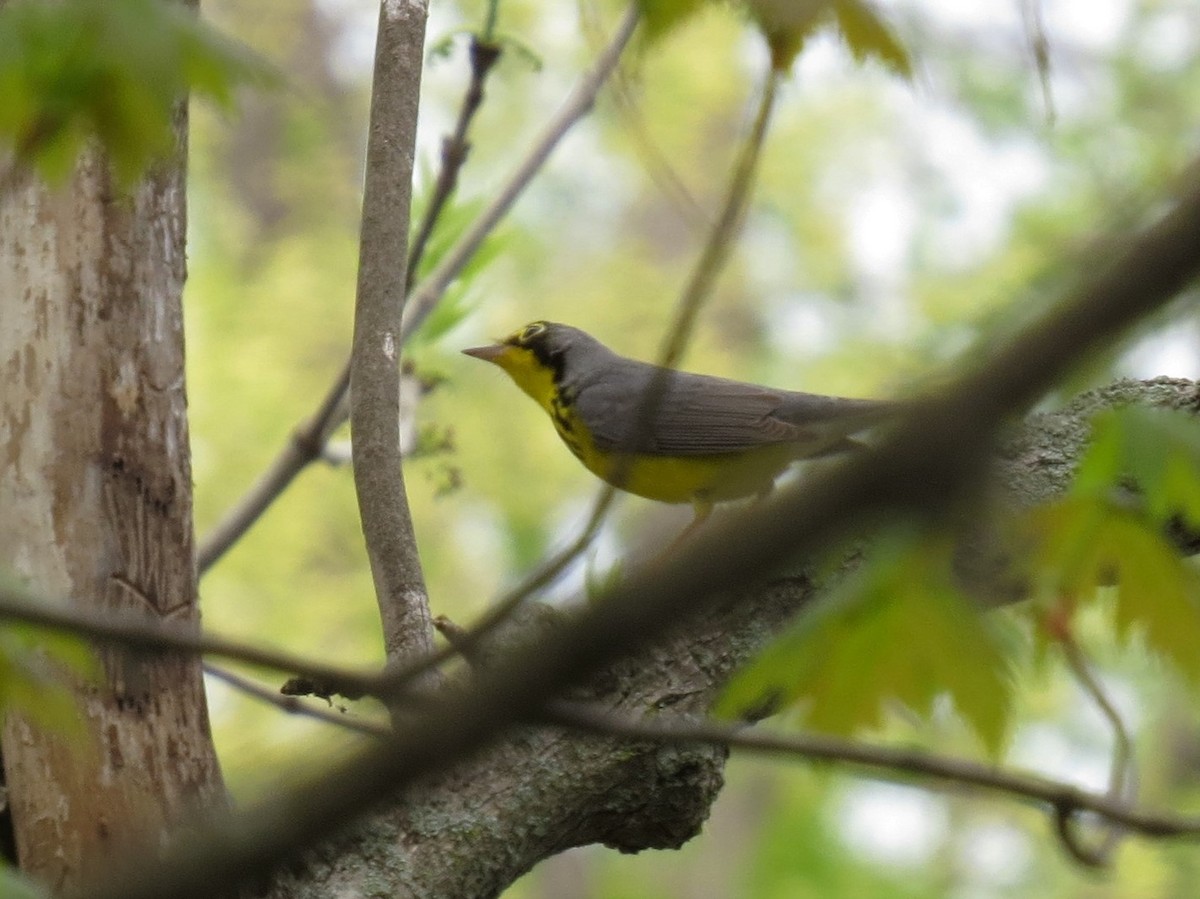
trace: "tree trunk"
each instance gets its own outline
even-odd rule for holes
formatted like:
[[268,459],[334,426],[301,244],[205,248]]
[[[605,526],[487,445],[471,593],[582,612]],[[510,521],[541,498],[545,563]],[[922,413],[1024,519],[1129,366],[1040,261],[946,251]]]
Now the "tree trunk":
[[[176,122],[182,151],[128,191],[114,184],[102,152],[85,153],[68,184],[51,190],[29,175],[0,197],[0,372],[0,567],[42,594],[62,598],[82,609],[137,611],[151,618],[198,624],[181,300],[185,271],[185,109]],[[19,864],[27,873],[56,891],[81,885],[114,847],[140,841],[153,846],[196,805],[222,802],[224,793],[210,734],[199,659],[109,649],[97,650],[101,672],[96,679],[69,678],[83,726],[70,736],[19,713],[7,716],[0,739]]]

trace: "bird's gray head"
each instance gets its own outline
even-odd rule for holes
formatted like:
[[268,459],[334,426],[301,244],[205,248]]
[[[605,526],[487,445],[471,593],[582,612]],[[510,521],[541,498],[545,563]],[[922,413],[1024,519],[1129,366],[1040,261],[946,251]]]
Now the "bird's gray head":
[[556,381],[570,380],[595,363],[598,355],[607,355],[611,352],[597,340],[578,328],[559,323],[540,320],[526,325],[505,339],[503,344],[527,349],[535,355],[539,362],[552,370]]

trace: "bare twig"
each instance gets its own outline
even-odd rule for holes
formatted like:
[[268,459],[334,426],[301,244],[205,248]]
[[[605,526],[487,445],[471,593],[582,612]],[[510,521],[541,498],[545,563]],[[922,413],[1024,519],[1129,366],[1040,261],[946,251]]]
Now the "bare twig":
[[506,621],[532,595],[551,584],[591,543],[599,529],[615,496],[615,488],[608,486],[602,489],[583,529],[571,543],[492,604],[469,629],[454,625],[453,639],[444,631],[448,644],[421,658],[388,667],[381,676],[378,695],[388,701],[402,697],[410,691],[410,685],[420,677],[456,656],[470,657],[484,639]]
[[[717,277],[729,258],[745,215],[779,86],[779,77],[773,67],[768,66],[753,124],[740,150],[718,215],[708,233],[700,255],[676,304],[673,320],[665,335],[658,359],[661,370],[647,385],[640,398],[632,431],[636,435],[649,434],[652,423],[669,384],[670,371],[676,367],[689,341],[701,308],[713,290]],[[627,456],[617,462],[611,478],[618,484],[626,477],[634,457]]]
[[314,705],[295,696],[284,695],[224,668],[206,663],[203,667],[206,674],[222,681],[238,691],[274,706],[290,714],[305,716],[348,730],[376,738],[387,739],[391,734],[391,729],[387,726]]
[[[697,232],[710,224],[710,216],[693,195],[673,166],[671,161],[655,141],[648,128],[633,85],[634,78],[627,65],[622,65],[613,76],[610,92],[616,112],[620,117],[651,181],[667,199],[684,223]],[[599,44],[600,12],[595,3],[580,4],[582,25],[585,33],[594,44]]]
[[80,609],[66,602],[53,602],[14,585],[0,585],[0,620],[23,623],[100,642],[117,644],[150,652],[174,652],[217,656],[284,673],[302,675],[338,686],[339,692],[375,695],[382,689],[378,676],[372,672],[357,671],[263,647],[260,642],[250,643],[200,633],[197,627],[179,625],[169,621],[156,621],[132,614],[96,613]]
[[689,339],[701,307],[713,289],[717,277],[729,258],[745,216],[779,87],[779,75],[772,67],[768,66],[753,124],[739,152],[718,216],[707,236],[702,252],[676,305],[676,312],[660,355],[659,363],[670,369],[677,365]]
[[860,766],[869,769],[868,775],[890,780],[930,779],[951,786],[967,786],[1004,794],[1045,806],[1060,817],[1070,817],[1084,811],[1098,816],[1123,829],[1149,836],[1200,837],[1200,819],[1138,811],[1109,795],[1100,796],[1051,779],[1032,774],[1010,771],[966,760],[942,757],[911,749],[866,744],[814,734],[772,734],[717,722],[659,718],[635,719],[592,706],[562,701],[549,704],[544,715],[551,722],[596,733],[653,741],[714,743],[737,749]]
[[[1132,739],[1118,711],[1095,676],[1083,651],[1068,632],[1057,634],[1057,640],[1069,668],[1075,678],[1095,703],[1113,731],[1114,745],[1111,771],[1107,796],[1110,802],[1130,806],[1135,798],[1135,771]],[[1081,863],[1093,867],[1105,867],[1123,834],[1123,828],[1109,827],[1095,846],[1087,846],[1077,831],[1079,807],[1059,806],[1057,831],[1069,853]]]
[[1051,83],[1051,56],[1049,42],[1045,28],[1043,5],[1042,0],[1021,0],[1020,9],[1026,37],[1035,66],[1040,85],[1047,125],[1053,125],[1056,119],[1056,112],[1053,90]]
[[389,660],[420,657],[434,649],[431,615],[404,482],[400,447],[399,360],[416,125],[427,9],[423,3],[408,0],[380,3],[367,148],[351,368],[350,406],[354,479],[364,536],[383,626],[384,641]]
[[460,172],[466,162],[471,146],[467,138],[470,125],[484,98],[484,88],[487,77],[501,57],[502,46],[472,34],[469,45],[469,55],[471,66],[470,80],[461,105],[453,133],[442,140],[441,163],[431,199],[423,215],[422,222],[413,238],[406,281],[406,292],[410,292],[416,277],[417,266],[423,257],[425,248],[443,209],[456,189]]
[[[409,297],[400,338],[401,345],[418,329],[445,291],[544,164],[549,155],[574,124],[587,113],[632,36],[638,20],[637,7],[630,7],[618,28],[592,68],[588,70],[493,201],[482,212],[435,269]],[[320,411],[296,432],[266,473],[201,542],[197,561],[201,574],[211,567],[252,525],[307,465],[318,459],[331,433],[344,422],[344,399],[349,382],[348,362],[323,400]],[[409,271],[416,271],[416,260],[410,260]]]

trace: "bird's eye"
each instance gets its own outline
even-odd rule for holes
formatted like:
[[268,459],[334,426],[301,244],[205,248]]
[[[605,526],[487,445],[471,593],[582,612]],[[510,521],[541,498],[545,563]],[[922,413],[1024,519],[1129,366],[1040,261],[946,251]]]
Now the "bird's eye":
[[519,332],[518,339],[519,343],[524,344],[528,344],[547,331],[547,324],[541,321],[531,323],[526,326]]

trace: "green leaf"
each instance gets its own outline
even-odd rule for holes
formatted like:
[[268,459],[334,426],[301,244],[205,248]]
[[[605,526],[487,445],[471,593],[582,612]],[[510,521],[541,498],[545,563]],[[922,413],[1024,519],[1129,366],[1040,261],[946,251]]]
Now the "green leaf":
[[871,59],[877,59],[888,69],[906,78],[912,78],[912,64],[908,53],[885,21],[867,0],[745,0],[746,6],[765,37],[771,50],[773,67],[778,71],[788,70],[810,36],[829,21],[831,13],[841,37],[859,64]]
[[1119,635],[1126,639],[1140,633],[1149,649],[1162,657],[1200,686],[1200,573],[1186,562],[1160,533],[1157,525],[1100,497],[1072,497],[1036,510],[1030,517],[1030,532],[1035,541],[1032,555],[1040,607],[1067,605],[1068,614],[1075,605],[1095,602],[1101,586],[1116,587],[1116,622]]
[[14,710],[44,726],[69,736],[79,735],[82,724],[74,695],[69,685],[69,678],[95,679],[99,673],[99,666],[94,656],[83,641],[77,638],[51,634],[31,626],[11,625],[0,626],[0,718]]
[[771,52],[772,66],[777,71],[787,71],[811,34],[826,21],[832,0],[745,0],[748,11],[766,39]]
[[0,862],[0,896],[4,899],[50,899],[50,893],[42,886],[22,876],[19,871]]
[[908,537],[881,551],[864,572],[825,602],[799,617],[795,625],[731,683],[718,707],[722,714],[735,715],[768,701],[806,708],[806,725],[844,736],[881,723],[886,703],[895,701],[928,716],[938,696],[949,696],[990,753],[999,753],[1010,717],[1012,687],[1001,642],[991,626],[950,584],[948,547],[940,541]]
[[907,79],[913,78],[912,63],[908,53],[888,25],[870,4],[861,0],[835,0],[834,10],[841,35],[856,61],[862,63],[870,59],[877,60],[891,71]]
[[222,36],[179,4],[158,0],[65,0],[49,3],[38,0],[12,0],[0,7],[0,141],[11,143],[19,163],[33,165],[50,182],[63,181],[89,139],[97,138],[107,151],[114,170],[123,183],[131,183],[155,160],[174,151],[175,104],[190,91],[228,107],[238,86],[245,83],[269,84],[281,80],[273,68],[246,48]]
[[[481,272],[499,256],[505,245],[504,231],[493,230],[452,282],[412,338],[413,345],[425,345],[435,341],[456,327],[478,308],[484,296],[474,289]],[[483,208],[483,202],[478,200],[463,202],[453,197],[443,209],[418,266],[417,284],[431,273],[477,218]],[[421,198],[417,205],[424,206],[428,198]]]
[[636,0],[641,14],[643,34],[648,41],[652,42],[660,39],[684,23],[700,11],[707,0]]
[[1083,497],[1106,497],[1128,477],[1136,486],[1147,514],[1154,520],[1165,524],[1178,515],[1190,526],[1200,528],[1200,423],[1193,415],[1174,410],[1130,406],[1101,413],[1094,419],[1092,439],[1080,463],[1072,494]]

